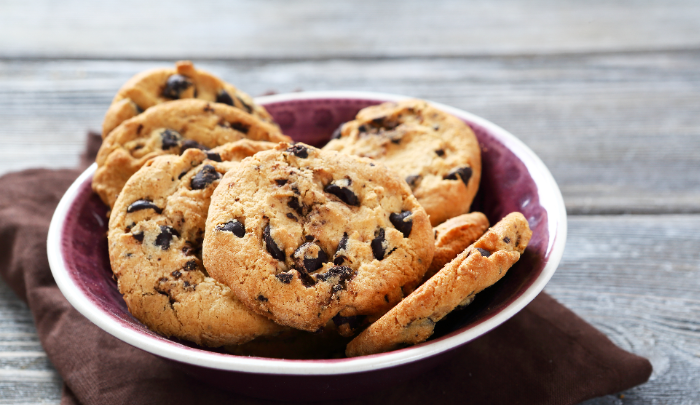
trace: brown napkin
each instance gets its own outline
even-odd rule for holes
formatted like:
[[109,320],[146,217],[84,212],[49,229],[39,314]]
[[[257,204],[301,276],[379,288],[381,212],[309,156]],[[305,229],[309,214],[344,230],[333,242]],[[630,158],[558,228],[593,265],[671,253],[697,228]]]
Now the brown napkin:
[[[98,328],[72,308],[58,289],[51,275],[46,255],[46,237],[51,216],[62,194],[79,174],[79,170],[54,170],[34,169],[5,175],[0,180],[0,273],[20,298],[27,302],[32,312],[41,341],[52,363],[64,379],[62,404],[183,404],[216,403],[261,404],[274,403],[220,391],[193,380],[161,359],[122,342]],[[651,374],[651,364],[645,359],[618,348],[601,333],[543,292],[520,313],[490,333],[454,351],[450,360],[420,378],[354,399],[335,402],[345,404],[464,404],[573,404],[594,397],[615,393],[645,382]],[[92,162],[100,142],[99,135],[91,134],[84,162]]]

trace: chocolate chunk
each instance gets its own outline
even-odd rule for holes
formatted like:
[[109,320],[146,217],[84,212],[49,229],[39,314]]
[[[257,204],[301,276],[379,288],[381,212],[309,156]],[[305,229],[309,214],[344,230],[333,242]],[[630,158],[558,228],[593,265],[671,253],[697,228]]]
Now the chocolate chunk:
[[332,139],[337,139],[341,138],[342,132],[342,130],[344,123],[342,124],[340,124],[338,128],[332,133],[331,138]]
[[314,241],[315,239],[316,238],[312,235],[305,235],[305,240],[308,241]]
[[276,274],[276,278],[282,282],[282,283],[287,284],[291,283],[291,282],[293,278],[293,274],[285,272],[286,273],[282,273]]
[[234,106],[234,102],[232,97],[230,95],[226,90],[222,89],[217,95],[216,98],[216,102],[219,103],[228,104],[226,105]]
[[137,200],[127,207],[127,213],[131,213],[142,210],[147,209],[153,209],[156,213],[161,214],[163,210],[157,206],[153,202],[143,199],[145,200]]
[[174,278],[178,279],[180,278],[182,274],[179,270],[176,270],[171,273],[171,274]]
[[178,180],[182,179],[182,177],[183,177],[190,171],[187,169],[183,170],[178,176]]
[[209,185],[220,178],[221,178],[221,174],[217,172],[213,166],[209,165],[204,165],[200,171],[192,178],[190,183],[191,189],[195,190],[199,190],[204,189]]
[[271,236],[270,231],[270,225],[268,224],[263,231],[263,239],[265,243],[267,251],[269,252],[272,257],[279,261],[284,261],[286,256],[284,251],[279,248]]
[[139,242],[142,243],[144,239],[144,234],[143,232],[140,232],[136,233],[132,233],[132,237]]
[[235,130],[244,134],[246,134],[249,132],[250,126],[246,124],[237,122],[231,122],[233,123],[229,123],[230,127]]
[[405,238],[408,238],[411,232],[413,223],[411,218],[412,212],[410,211],[403,211],[400,213],[391,213],[389,217],[390,221],[394,226],[398,230],[402,232]]
[[326,281],[332,278],[337,277],[339,278],[339,281],[346,281],[352,279],[355,275],[353,271],[350,267],[344,266],[332,266],[327,272],[317,275],[316,278],[321,281]]
[[504,236],[503,242],[506,243],[510,243],[511,241],[511,239],[510,238],[506,236],[505,238]]
[[186,262],[183,269],[186,271],[192,271],[197,270],[198,266],[197,265],[197,261],[195,260],[188,260],[190,261]]
[[360,205],[358,197],[353,192],[349,187],[352,183],[351,178],[343,178],[345,179],[336,180],[327,185],[324,189],[324,191],[337,197],[342,201],[347,204],[353,206],[358,206]]
[[275,179],[275,183],[280,187],[285,185],[289,181],[286,179]]
[[389,119],[389,117],[380,117],[378,118],[374,118],[372,121],[372,125],[375,127],[388,130],[391,130],[395,128],[399,125],[399,123],[393,120]]
[[179,99],[182,93],[194,84],[186,77],[179,74],[174,74],[168,78],[162,93],[163,96],[168,98],[175,99]]
[[435,150],[435,152],[438,156],[442,157],[446,154],[445,153],[443,149],[437,149],[439,150]]
[[308,158],[308,151],[307,147],[301,144],[296,144],[285,150],[290,153],[291,153],[296,156],[302,158]]
[[181,155],[185,150],[190,149],[197,149],[205,151],[209,149],[205,146],[195,141],[190,139],[187,139],[182,142],[181,147]]
[[347,247],[348,240],[348,236],[347,233],[344,233],[343,236],[339,242],[336,252],[336,253],[341,250],[345,250]]
[[294,220],[298,220],[295,215],[291,213],[287,213],[286,216],[290,219]]
[[240,97],[236,96],[236,97],[243,107],[248,113],[252,113],[253,112],[253,108],[249,105],[242,99]]
[[378,260],[382,260],[385,256],[386,248],[385,246],[386,242],[385,235],[385,231],[382,227],[375,232],[375,238],[371,242],[371,246],[374,257]]
[[223,224],[217,225],[215,229],[219,231],[232,232],[236,236],[240,238],[244,237],[245,233],[245,228],[243,224],[237,220],[233,220]]
[[264,296],[265,295],[260,294],[255,298],[259,301],[263,302],[267,302],[268,300],[269,299]]
[[344,264],[347,259],[347,257],[342,255],[338,255],[340,256],[336,256],[333,261],[334,265],[340,266],[340,265]]
[[290,197],[289,201],[287,202],[287,206],[297,212],[300,216],[304,217],[304,207],[302,203],[300,201],[298,197]]
[[160,134],[162,142],[162,150],[168,150],[174,147],[180,146],[180,142],[182,138],[180,134],[176,131],[169,129],[165,129]]
[[454,169],[445,176],[444,179],[449,180],[457,180],[461,179],[464,184],[467,185],[472,174],[472,169],[467,166]]
[[295,268],[301,272],[307,274],[311,273],[321,268],[324,263],[328,261],[328,255],[322,250],[320,246],[311,242],[305,242],[293,253],[293,257],[295,264]]
[[411,189],[415,188],[418,184],[422,177],[421,175],[410,175],[405,178],[405,179],[408,184],[411,188]]
[[476,248],[476,250],[480,252],[482,256],[486,258],[490,256],[492,254],[489,251],[481,248]]
[[179,237],[180,235],[175,229],[169,226],[160,226],[161,233],[157,236],[155,241],[155,245],[161,247],[162,250],[168,250],[173,237]]
[[219,153],[212,152],[206,151],[207,159],[217,162],[222,162],[222,159]]
[[358,132],[361,133],[367,132],[368,130],[367,126],[363,124],[358,127]]

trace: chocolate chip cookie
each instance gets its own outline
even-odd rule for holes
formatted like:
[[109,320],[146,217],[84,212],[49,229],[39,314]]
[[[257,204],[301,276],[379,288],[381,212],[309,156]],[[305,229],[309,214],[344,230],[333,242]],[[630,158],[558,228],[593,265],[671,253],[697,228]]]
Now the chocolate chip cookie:
[[424,101],[414,99],[368,107],[358,113],[355,120],[346,123],[334,134],[334,138],[323,148],[379,160],[398,173],[406,180],[415,196],[429,215],[433,226],[455,216],[467,213],[478,188],[481,175],[481,157],[478,142],[473,132],[463,121],[432,106]]
[[434,228],[436,250],[431,264],[423,279],[425,280],[429,279],[447,264],[483,235],[485,231],[489,228],[489,222],[485,215],[479,212],[472,212],[474,213],[465,214],[452,218]]
[[175,64],[175,69],[167,68],[155,69],[139,73],[126,82],[120,89],[114,98],[104,118],[102,133],[103,139],[122,122],[133,117],[158,104],[173,100],[195,98],[210,102],[222,103],[238,108],[251,114],[264,121],[273,123],[269,113],[261,106],[254,103],[251,97],[239,90],[234,86],[223,81],[208,72],[196,69],[190,61],[180,61]]
[[229,288],[208,276],[201,262],[201,247],[211,194],[225,172],[238,163],[232,162],[275,145],[269,143],[244,140],[216,148],[208,152],[197,149],[188,149],[180,156],[162,156],[150,161],[128,181],[116,202],[109,223],[109,252],[112,269],[130,312],[152,330],[166,336],[173,336],[207,346],[216,346],[244,343],[258,336],[272,335],[287,329],[247,309],[233,294]]
[[237,297],[252,309],[282,324],[309,331],[316,331],[335,316],[350,317],[382,314],[403,298],[402,288],[411,289],[420,282],[432,259],[434,248],[433,232],[427,215],[403,180],[384,166],[368,159],[317,149],[307,145],[280,143],[274,150],[262,152],[240,163],[236,170],[227,173],[213,194],[207,222],[203,253],[204,263],[211,276],[229,286]]
[[439,272],[351,341],[346,348],[346,356],[352,357],[389,351],[404,346],[423,342],[432,335],[436,323],[458,306],[470,303],[476,294],[497,282],[518,259],[525,249],[531,237],[531,232],[524,216],[519,213],[511,213],[500,221],[473,244],[444,267]]
[[92,188],[108,206],[112,207],[122,187],[131,176],[150,159],[156,156],[167,154],[179,155],[185,150],[194,148],[206,150],[227,143],[243,139],[279,142],[291,139],[281,133],[278,128],[251,115],[240,109],[219,103],[211,103],[196,99],[188,99],[169,102],[154,106],[143,113],[124,122],[114,130],[105,138],[96,158],[98,167],[93,178]]

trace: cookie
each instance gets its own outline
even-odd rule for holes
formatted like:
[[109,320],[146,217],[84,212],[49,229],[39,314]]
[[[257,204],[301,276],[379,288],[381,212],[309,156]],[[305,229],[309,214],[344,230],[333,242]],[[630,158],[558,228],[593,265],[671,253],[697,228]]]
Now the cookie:
[[424,280],[429,279],[460,253],[482,236],[489,227],[489,222],[485,215],[479,212],[472,212],[474,213],[465,214],[452,218],[434,228],[435,240],[436,247],[432,262],[424,277]]
[[96,158],[98,167],[93,178],[92,188],[108,206],[112,207],[122,187],[131,176],[151,158],[165,154],[173,154],[178,155],[188,148],[208,149],[231,142],[244,139],[279,142],[291,139],[280,133],[278,128],[255,117],[239,109],[220,103],[209,103],[203,100],[189,99],[169,102],[154,106],[143,113],[124,122],[105,138]]
[[379,353],[422,342],[431,336],[436,323],[458,306],[468,304],[477,293],[497,282],[520,257],[529,242],[531,234],[527,221],[521,213],[510,213],[436,274],[349,343],[346,349],[346,356],[351,357]]
[[211,276],[229,286],[240,300],[252,309],[282,324],[309,331],[316,331],[336,316],[347,317],[381,314],[403,299],[403,288],[411,289],[420,282],[432,259],[434,248],[433,232],[427,215],[401,178],[384,166],[367,159],[317,149],[307,145],[279,143],[275,150],[262,152],[240,163],[236,170],[227,173],[213,194],[207,222],[203,253],[204,263]]
[[152,330],[166,336],[173,336],[207,346],[217,346],[244,343],[256,337],[276,334],[287,329],[251,311],[235,297],[229,288],[208,276],[201,262],[201,247],[210,197],[223,174],[238,163],[229,160],[240,160],[260,150],[268,149],[275,144],[243,140],[213,149],[208,153],[197,149],[188,149],[180,156],[162,156],[150,161],[128,181],[116,202],[110,219],[108,236],[110,262],[120,291],[131,314]]
[[414,99],[368,107],[358,113],[355,120],[346,123],[334,134],[334,138],[323,148],[381,161],[404,178],[411,188],[414,195],[429,215],[433,227],[448,219],[468,212],[473,199],[477,191],[481,175],[481,157],[478,142],[473,132],[463,121],[432,106],[424,101]]
[[194,98],[209,102],[223,103],[238,108],[251,114],[264,121],[272,123],[271,117],[264,107],[255,104],[251,97],[229,84],[216,77],[208,72],[196,69],[190,61],[180,61],[175,64],[175,69],[165,68],[154,69],[137,74],[126,82],[120,89],[114,98],[104,118],[102,132],[103,139],[122,122],[135,116],[156,105],[173,100]]

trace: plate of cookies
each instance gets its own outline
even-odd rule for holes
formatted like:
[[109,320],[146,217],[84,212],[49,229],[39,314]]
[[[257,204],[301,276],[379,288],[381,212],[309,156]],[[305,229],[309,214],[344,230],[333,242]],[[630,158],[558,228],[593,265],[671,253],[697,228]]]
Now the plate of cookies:
[[58,205],[49,229],[48,254],[54,279],[70,303],[98,327],[129,344],[166,359],[197,378],[232,391],[274,399],[324,399],[350,396],[415,376],[444,360],[449,352],[502,324],[536,297],[556,270],[564,249],[567,229],[563,197],[550,173],[538,157],[512,134],[480,117],[446,105],[398,95],[351,91],[303,92],[254,98],[185,60],[174,67],[141,72],[122,86],[108,109],[103,125],[103,142],[95,162],[71,186]]

